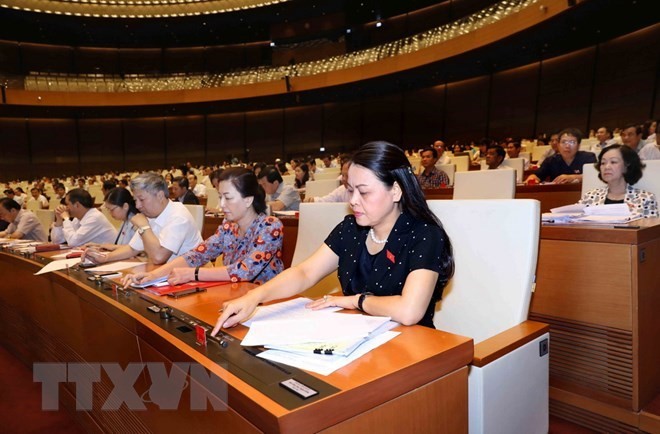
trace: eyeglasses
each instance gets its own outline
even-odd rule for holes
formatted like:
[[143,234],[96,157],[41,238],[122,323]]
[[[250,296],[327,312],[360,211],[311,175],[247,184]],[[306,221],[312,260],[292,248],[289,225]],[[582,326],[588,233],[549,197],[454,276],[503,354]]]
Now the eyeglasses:
[[577,141],[575,140],[562,140],[559,142],[563,145],[568,145],[573,146],[577,145]]
[[120,207],[118,206],[110,207],[106,206],[106,209],[110,212],[114,211],[116,209]]

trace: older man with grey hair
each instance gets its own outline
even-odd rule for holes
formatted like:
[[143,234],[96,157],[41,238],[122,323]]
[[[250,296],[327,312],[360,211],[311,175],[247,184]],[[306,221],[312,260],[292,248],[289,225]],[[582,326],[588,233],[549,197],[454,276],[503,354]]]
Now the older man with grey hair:
[[167,183],[161,175],[154,173],[145,173],[138,176],[131,181],[131,187],[137,208],[140,212],[131,218],[131,223],[138,229],[128,245],[121,246],[110,252],[103,252],[96,249],[89,249],[84,256],[97,263],[102,263],[126,259],[137,255],[142,251],[146,252],[149,262],[156,264],[163,264],[194,248],[203,241],[199,231],[192,216],[182,203],[170,201]]

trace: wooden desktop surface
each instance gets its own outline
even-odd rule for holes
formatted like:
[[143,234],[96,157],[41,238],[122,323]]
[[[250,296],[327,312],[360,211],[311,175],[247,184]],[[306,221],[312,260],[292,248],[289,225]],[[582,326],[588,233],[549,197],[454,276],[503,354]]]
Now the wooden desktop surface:
[[[286,409],[195,349],[168,333],[143,315],[119,303],[105,292],[95,289],[94,284],[80,281],[72,274],[57,272],[34,276],[43,263],[2,252],[0,256],[0,270],[6,277],[0,293],[0,313],[4,317],[0,333],[0,342],[28,365],[38,361],[63,362],[165,362],[169,367],[174,360],[200,363],[227,386],[227,411],[194,411],[184,408],[174,411],[161,411],[153,404],[138,412],[121,409],[115,412],[102,411],[96,406],[91,412],[73,411],[81,424],[88,430],[142,432],[182,429],[195,432],[215,429],[230,432],[361,432],[368,430],[394,429],[404,432],[414,427],[417,432],[467,432],[467,364],[473,359],[472,339],[418,326],[397,328],[401,335],[327,377],[314,375],[341,391],[335,394],[293,410]],[[251,284],[225,284],[210,288],[206,292],[176,300],[154,296],[160,305],[167,304],[210,324],[215,324],[222,301],[239,296],[251,288]],[[62,386],[60,400],[65,406],[75,407],[73,387]],[[227,332],[240,339],[247,332],[245,327],[239,326]],[[98,394],[105,397],[111,388],[106,383]],[[142,378],[134,384],[136,389],[146,387]]]

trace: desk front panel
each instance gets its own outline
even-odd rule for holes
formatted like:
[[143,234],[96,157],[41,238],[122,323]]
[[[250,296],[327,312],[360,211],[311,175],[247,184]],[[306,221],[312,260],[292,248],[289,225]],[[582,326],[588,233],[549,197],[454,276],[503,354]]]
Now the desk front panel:
[[[87,284],[81,272],[60,273],[32,276],[41,264],[0,252],[0,269],[9,282],[0,289],[0,313],[4,323],[0,330],[0,342],[29,365],[38,361],[61,362],[92,362],[115,363],[124,366],[129,363],[164,362],[169,370],[173,362],[198,363],[227,389],[225,394],[216,395],[212,400],[224,406],[222,412],[210,409],[201,412],[185,410],[190,398],[184,390],[180,403],[181,411],[165,411],[150,403],[144,411],[130,411],[125,408],[114,411],[100,410],[113,387],[106,377],[94,386],[94,408],[90,411],[73,411],[86,429],[120,432],[156,432],[178,428],[199,431],[220,430],[230,432],[316,432],[351,421],[361,426],[367,419],[382,420],[392,409],[409,407],[411,395],[414,403],[418,393],[442,401],[445,413],[436,414],[430,407],[399,415],[402,423],[412,426],[417,419],[425,426],[448,426],[447,432],[465,432],[467,425],[467,382],[465,365],[472,359],[472,343],[469,339],[421,327],[400,327],[402,335],[328,377],[312,375],[339,391],[319,400],[288,409],[258,390],[228,368],[208,358],[204,350],[188,344],[160,327],[146,311],[139,313],[92,284]],[[217,317],[217,310],[223,300],[237,296],[249,289],[244,285],[223,285],[211,288],[205,293],[167,302],[158,296],[154,300],[159,304],[168,304],[178,310],[193,313],[202,321],[211,324]],[[75,406],[73,385],[67,384],[61,395],[63,405]],[[135,383],[135,390],[142,393],[148,388],[149,380],[144,373]],[[239,340],[247,330],[239,326],[231,334]]]

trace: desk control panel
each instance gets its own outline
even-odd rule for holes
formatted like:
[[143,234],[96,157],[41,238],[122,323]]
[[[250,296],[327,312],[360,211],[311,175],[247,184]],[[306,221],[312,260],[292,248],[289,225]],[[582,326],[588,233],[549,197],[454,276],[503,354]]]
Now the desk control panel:
[[[288,410],[292,410],[337,393],[339,389],[299,369],[257,357],[263,349],[256,347],[243,347],[240,340],[221,330],[214,338],[210,334],[212,326],[182,311],[158,302],[158,298],[151,298],[147,295],[132,289],[123,290],[111,282],[98,280],[93,282],[87,280],[89,274],[80,269],[74,267],[68,270],[68,276],[91,289],[98,292],[132,310],[216,363]],[[34,258],[37,262],[46,263],[48,259]],[[298,387],[285,387],[281,384],[294,384]]]

